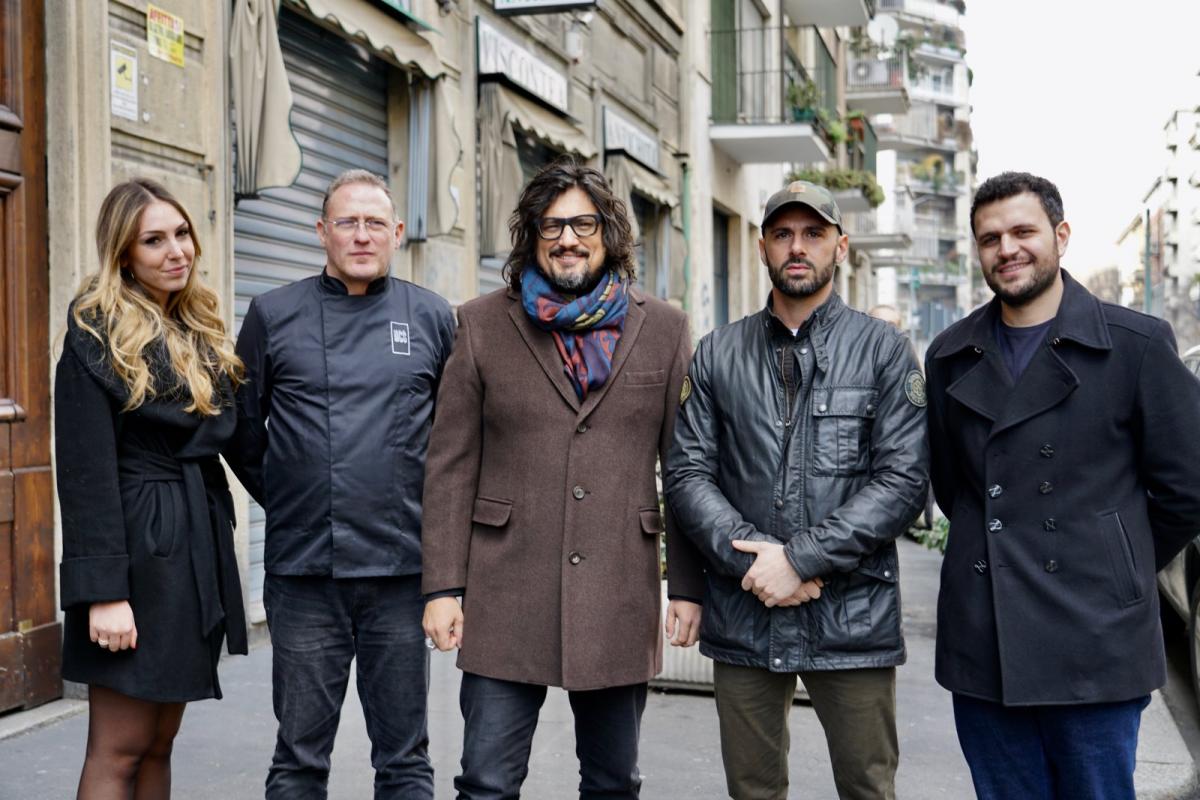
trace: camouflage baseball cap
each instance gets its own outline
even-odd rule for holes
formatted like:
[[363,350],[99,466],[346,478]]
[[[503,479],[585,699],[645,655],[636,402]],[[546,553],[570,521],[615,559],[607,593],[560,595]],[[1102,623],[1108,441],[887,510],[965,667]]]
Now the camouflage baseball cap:
[[791,182],[788,186],[772,195],[766,203],[762,224],[764,230],[767,223],[777,212],[789,205],[798,204],[809,207],[824,219],[842,231],[842,219],[840,210],[831,192],[826,188],[808,181],[799,180]]

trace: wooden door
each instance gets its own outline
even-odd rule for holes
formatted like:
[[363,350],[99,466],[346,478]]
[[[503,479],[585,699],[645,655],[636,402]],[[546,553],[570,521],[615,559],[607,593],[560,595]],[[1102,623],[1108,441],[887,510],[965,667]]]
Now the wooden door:
[[61,696],[60,657],[61,628],[56,619],[55,563],[52,484],[50,466],[48,278],[45,155],[44,12],[42,0],[5,0],[0,6],[0,711],[36,705]]

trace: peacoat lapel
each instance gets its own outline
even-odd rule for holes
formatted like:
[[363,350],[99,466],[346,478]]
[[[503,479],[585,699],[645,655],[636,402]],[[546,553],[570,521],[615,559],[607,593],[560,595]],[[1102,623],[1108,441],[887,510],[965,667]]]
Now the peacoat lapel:
[[565,374],[563,360],[556,347],[552,335],[538,328],[529,320],[518,295],[509,288],[508,295],[512,302],[509,308],[509,315],[520,335],[549,380],[559,392],[572,409],[578,412],[580,408],[580,402],[570,381]]

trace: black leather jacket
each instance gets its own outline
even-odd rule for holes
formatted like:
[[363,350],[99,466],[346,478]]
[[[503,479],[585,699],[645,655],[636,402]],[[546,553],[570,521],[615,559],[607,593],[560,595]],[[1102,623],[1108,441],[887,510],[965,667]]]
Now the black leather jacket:
[[[897,557],[894,541],[924,507],[928,477],[924,384],[910,342],[890,325],[848,308],[836,294],[815,311],[796,337],[796,347],[781,347],[769,308],[704,336],[691,362],[689,395],[686,388],[665,470],[665,492],[680,529],[696,543],[708,561],[700,650],[717,661],[781,672],[895,666],[906,659],[900,621]],[[739,584],[754,558],[731,548],[734,539],[780,542],[799,576],[825,580],[821,598],[800,606],[769,609]],[[789,351],[800,373],[792,408],[786,408],[781,366]]]

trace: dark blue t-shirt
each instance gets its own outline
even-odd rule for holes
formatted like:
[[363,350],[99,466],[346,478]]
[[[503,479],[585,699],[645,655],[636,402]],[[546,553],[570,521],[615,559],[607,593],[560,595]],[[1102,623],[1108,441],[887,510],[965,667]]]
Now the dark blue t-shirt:
[[1006,325],[997,314],[995,336],[1003,359],[1015,383],[1024,372],[1054,320],[1052,319],[1037,325],[1026,327],[1013,327]]

